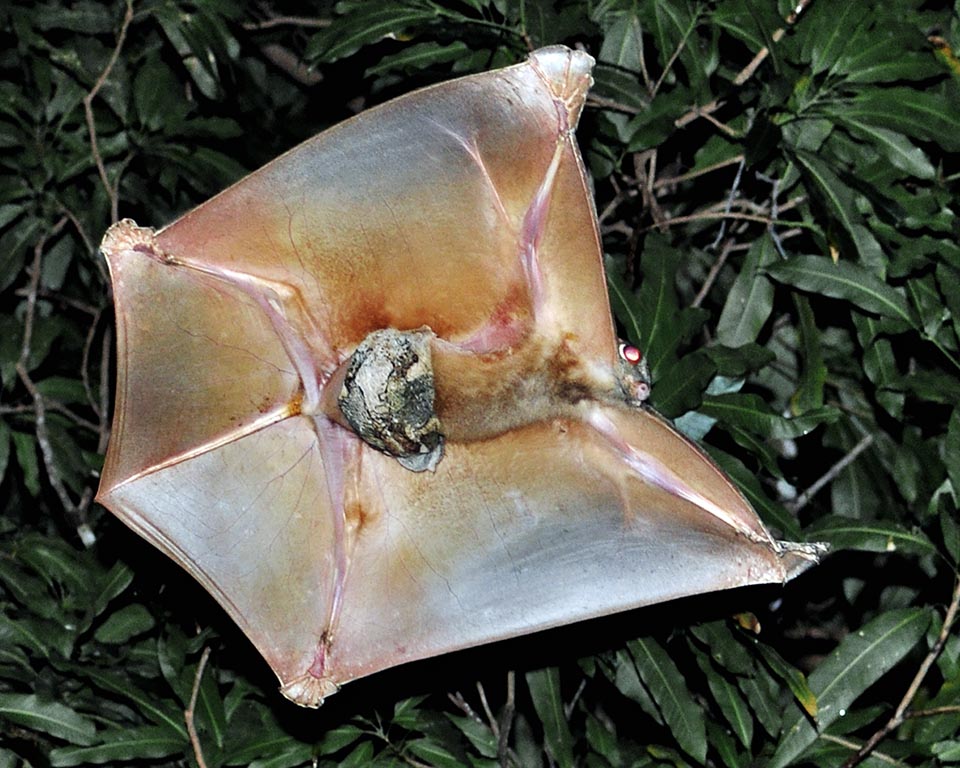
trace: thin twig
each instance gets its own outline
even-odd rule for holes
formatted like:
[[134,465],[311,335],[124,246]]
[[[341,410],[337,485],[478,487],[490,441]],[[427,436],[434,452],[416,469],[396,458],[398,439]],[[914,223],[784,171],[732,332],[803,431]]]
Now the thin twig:
[[719,130],[732,138],[738,139],[742,137],[742,133],[720,121],[709,112],[699,115],[719,129]]
[[184,717],[190,740],[199,768],[206,768],[206,765],[196,729],[194,719],[194,715],[202,677],[210,654],[210,647],[206,646],[203,651],[195,675],[190,701],[188,707],[184,712]]
[[729,159],[718,162],[706,167],[694,170],[678,176],[668,177],[660,177],[654,182],[653,187],[657,189],[668,186],[676,185],[681,183],[743,161],[745,155],[739,154]]
[[795,514],[804,508],[821,489],[830,483],[850,464],[862,453],[870,447],[874,441],[874,435],[868,434],[859,441],[854,447],[808,488],[789,506],[790,511]]
[[[90,546],[95,540],[95,535],[87,523],[85,513],[93,493],[88,487],[82,495],[80,504],[74,504],[60,475],[47,426],[47,405],[43,395],[31,376],[28,366],[31,349],[42,263],[42,255],[48,241],[57,236],[69,220],[69,216],[65,215],[35,244],[33,261],[30,267],[30,280],[26,290],[26,307],[23,336],[19,358],[15,367],[18,377],[31,398],[34,417],[34,430],[49,482],[56,493],[66,514],[73,522],[80,539],[85,546]],[[73,422],[97,431],[97,425],[82,419],[60,405],[51,405],[48,410],[63,411]]]
[[108,419],[109,399],[109,379],[112,342],[112,330],[108,324],[104,332],[101,343],[101,357],[99,390],[100,398],[99,412],[100,420],[99,436],[97,452],[102,455],[105,451],[109,438],[110,428]]
[[654,182],[657,171],[657,150],[654,148],[633,154],[633,164],[636,177],[636,185],[640,191],[643,203],[654,223],[662,231],[666,230],[659,225],[668,218],[659,203],[654,190]]
[[[77,508],[70,497],[57,469],[55,457],[47,428],[45,399],[29,374],[28,364],[31,348],[41,270],[42,254],[48,240],[56,236],[68,221],[68,217],[64,216],[35,244],[33,261],[31,265],[23,334],[20,355],[15,367],[18,376],[32,399],[35,424],[34,428],[49,481],[60,499],[65,511],[72,517],[77,517]],[[78,519],[79,525],[84,522]]]
[[944,714],[960,714],[960,705],[947,705],[945,706],[933,707],[920,710],[913,710],[905,714],[905,718],[916,718],[936,716]]
[[332,20],[327,18],[321,18],[297,16],[276,16],[254,22],[246,22],[242,25],[245,30],[254,31],[267,29],[279,26],[293,26],[305,28],[316,29],[325,28],[331,26]]
[[644,111],[644,108],[634,107],[615,100],[593,95],[589,95],[586,101],[587,106],[621,112],[632,115],[637,115]]
[[89,253],[93,253],[97,250],[92,241],[88,236],[77,216],[74,213],[74,212],[64,205],[61,205],[61,210],[69,219],[83,242],[85,247]]
[[[851,750],[855,750],[860,748],[861,744],[856,741],[842,737],[824,733],[819,737],[825,740],[837,744]],[[872,755],[879,760],[891,765],[902,766],[902,762],[886,754],[876,752]]]
[[[749,80],[760,65],[767,57],[770,52],[769,48],[764,46],[734,79],[734,85],[739,86]],[[812,0],[800,0],[786,20],[786,25],[774,31],[771,37],[772,42],[777,43],[782,39],[786,32],[787,28],[793,26],[798,20],[801,14],[812,2]]]
[[564,706],[564,713],[567,720],[571,718],[573,712],[580,697],[583,693],[587,684],[586,678],[582,679],[578,688],[571,700],[568,704]]
[[[674,122],[675,126],[680,128],[701,117],[708,118],[724,103],[719,100],[715,100],[705,105],[695,105]],[[735,77],[733,81],[734,86],[739,87],[749,80],[763,61],[769,56],[770,51],[765,45],[753,58]],[[776,29],[771,37],[773,42],[779,42],[786,33],[786,29],[795,24],[804,10],[811,4],[813,0],[800,0],[785,21],[785,27]],[[717,123],[724,130],[728,130],[727,126]]]
[[705,105],[695,105],[689,109],[686,113],[674,121],[675,127],[681,128],[697,119],[711,114],[719,109],[725,103],[721,100],[717,99],[712,101]]
[[[731,212],[740,184],[745,166],[745,159],[738,164],[736,174],[732,185],[724,206],[724,213],[728,214]],[[715,250],[723,239],[725,235],[728,221],[725,219],[721,221],[721,225],[714,241],[708,246],[708,250]]]
[[499,765],[503,768],[509,768],[510,762],[509,738],[513,723],[515,712],[515,672],[511,669],[507,674],[507,691],[505,704],[501,713],[497,751]]
[[275,43],[267,43],[260,46],[260,50],[265,58],[298,83],[310,87],[322,82],[324,75],[305,64],[301,57],[282,45]]
[[885,725],[872,735],[862,747],[844,763],[843,768],[854,768],[869,756],[880,742],[905,722],[907,710],[917,693],[926,675],[941,653],[949,636],[960,606],[960,572],[955,579],[953,594],[945,615],[940,632],[935,642],[924,659],[891,718]]
[[651,94],[651,98],[656,95],[664,80],[672,68],[674,63],[685,47],[686,41],[686,36],[679,41],[677,46],[671,55],[659,77],[653,87]]
[[608,217],[612,215],[620,204],[625,200],[636,196],[636,191],[629,187],[622,189],[616,189],[615,179],[610,179],[617,191],[611,200],[598,215],[598,222],[602,225]]
[[111,204],[111,221],[115,223],[118,219],[118,193],[109,180],[103,160],[99,150],[92,104],[93,100],[105,83],[117,61],[133,16],[132,0],[127,0],[124,18],[117,37],[117,42],[107,64],[91,90],[84,96],[83,101],[92,154],[100,177]]
[[484,721],[472,708],[461,693],[459,691],[455,693],[448,693],[448,698],[469,717],[477,722],[477,723],[485,727],[488,725]]
[[710,269],[704,282],[697,294],[691,303],[691,307],[699,307],[705,299],[713,285],[719,273],[724,265],[736,242],[732,238],[727,240]]
[[73,424],[83,429],[96,433],[98,432],[98,425],[78,415],[72,411],[66,406],[56,401],[52,401],[46,406],[48,411],[57,413],[63,416]]
[[641,232],[646,232],[656,227],[658,228],[672,226],[676,224],[717,219],[730,219],[755,222],[765,224],[769,224],[771,220],[769,217],[756,215],[732,212],[728,213],[713,211],[705,211],[703,212],[670,218],[649,226],[642,229]]
[[64,215],[52,228],[41,237],[34,247],[33,261],[30,268],[30,279],[27,289],[26,296],[27,302],[24,320],[24,330],[18,364],[25,365],[31,351],[32,338],[41,273],[41,264],[42,254],[48,240],[58,235],[69,219]]
[[[61,305],[75,309],[91,316],[95,316],[99,314],[101,309],[95,305],[80,301],[56,292],[45,289],[39,286],[36,293],[37,298],[42,298]],[[15,290],[15,295],[27,298],[30,292],[29,286]]]
[[102,420],[104,417],[103,413],[99,410],[98,402],[94,399],[89,379],[89,362],[91,349],[99,323],[100,313],[98,312],[91,323],[83,346],[81,368],[81,378],[88,404],[97,416]]
[[489,705],[482,683],[478,679],[476,686],[484,712],[487,718],[488,725],[495,739],[499,740],[499,725]]

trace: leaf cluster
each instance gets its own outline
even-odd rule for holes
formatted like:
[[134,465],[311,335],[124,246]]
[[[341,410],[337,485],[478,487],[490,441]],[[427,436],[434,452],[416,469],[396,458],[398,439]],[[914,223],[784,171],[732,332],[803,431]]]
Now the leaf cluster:
[[[0,765],[256,765],[619,766],[958,765],[960,761],[960,643],[957,634],[960,465],[960,4],[942,0],[779,0],[416,0],[313,2],[205,0],[11,1],[0,7],[0,707]],[[122,215],[159,226],[293,145],[350,114],[421,85],[516,62],[534,47],[556,43],[585,47],[597,60],[596,83],[577,132],[595,187],[613,309],[623,336],[643,349],[654,375],[653,401],[732,475],[766,522],[788,539],[828,541],[834,554],[785,589],[757,589],[687,600],[421,664],[351,686],[316,713],[301,713],[282,701],[261,661],[211,599],[91,501],[109,432],[113,342],[108,281],[96,244],[104,228]]]

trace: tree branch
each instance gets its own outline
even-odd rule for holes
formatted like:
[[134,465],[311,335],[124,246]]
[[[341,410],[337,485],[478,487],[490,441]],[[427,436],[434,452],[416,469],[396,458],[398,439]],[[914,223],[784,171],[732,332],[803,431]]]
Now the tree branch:
[[99,149],[92,105],[93,100],[105,83],[117,61],[133,16],[132,0],[127,0],[124,18],[117,37],[117,42],[107,64],[92,88],[83,98],[83,102],[92,153],[98,172],[111,204],[111,221],[115,223],[118,219],[118,197],[119,177],[115,188],[110,182]]
[[880,729],[853,755],[844,763],[843,768],[855,768],[871,754],[880,742],[892,732],[902,725],[907,716],[907,710],[917,693],[926,675],[941,653],[946,643],[960,607],[960,573],[958,573],[955,580],[953,595],[944,618],[940,632],[934,644],[924,659],[890,720]]

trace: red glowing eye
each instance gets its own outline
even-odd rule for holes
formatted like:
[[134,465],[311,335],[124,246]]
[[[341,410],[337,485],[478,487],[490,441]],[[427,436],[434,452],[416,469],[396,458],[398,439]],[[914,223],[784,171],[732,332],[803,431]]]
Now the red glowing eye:
[[621,345],[621,355],[625,361],[634,365],[638,364],[642,359],[642,355],[639,349],[631,345]]

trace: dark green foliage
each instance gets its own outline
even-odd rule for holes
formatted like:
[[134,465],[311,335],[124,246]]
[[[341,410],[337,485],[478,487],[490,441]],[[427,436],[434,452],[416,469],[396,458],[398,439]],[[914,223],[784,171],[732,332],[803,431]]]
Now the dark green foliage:
[[[960,471],[960,5],[944,0],[812,0],[797,18],[786,0],[440,0],[242,3],[238,0],[113,2],[9,0],[0,14],[0,766],[197,765],[183,711],[191,706],[206,766],[408,765],[729,766],[840,765],[876,733],[866,765],[959,765],[960,638],[941,629],[957,610]],[[283,702],[261,659],[200,588],[91,502],[106,441],[113,370],[110,301],[98,237],[117,215],[159,226],[292,145],[358,110],[415,87],[520,60],[529,48],[558,42],[583,46],[597,58],[596,83],[578,133],[596,187],[614,310],[624,335],[646,352],[654,374],[653,400],[731,473],[768,523],[787,537],[829,541],[835,554],[785,589],[756,589],[692,599],[411,666],[348,687],[315,714]]]

